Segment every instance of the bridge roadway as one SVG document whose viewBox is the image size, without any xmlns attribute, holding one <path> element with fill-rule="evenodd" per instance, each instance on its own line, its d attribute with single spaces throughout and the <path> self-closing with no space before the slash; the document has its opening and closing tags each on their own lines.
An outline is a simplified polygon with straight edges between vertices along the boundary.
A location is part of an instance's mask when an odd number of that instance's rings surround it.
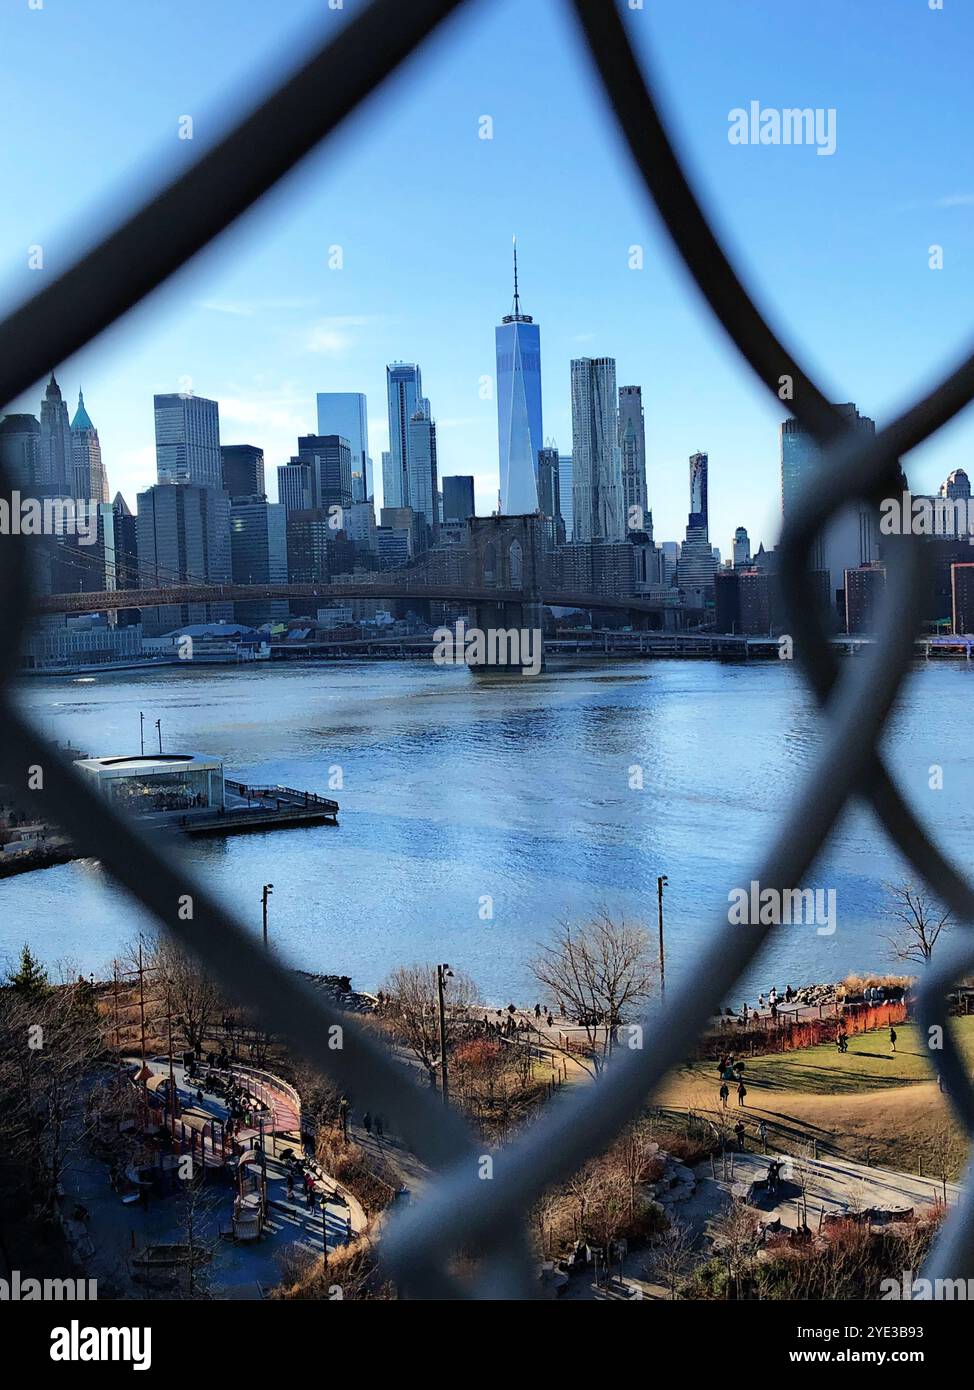
<svg viewBox="0 0 974 1390">
<path fill-rule="evenodd" d="M 460 604 L 469 602 L 519 604 L 532 598 L 523 591 L 465 587 L 455 585 L 405 584 L 380 580 L 373 582 L 330 584 L 291 583 L 277 584 L 176 585 L 157 589 L 132 589 L 40 595 L 33 604 L 34 612 L 40 614 L 86 613 L 183 604 L 258 601 L 264 599 L 312 598 L 324 602 L 343 599 L 418 599 Z M 547 606 L 585 609 L 622 610 L 636 613 L 661 614 L 665 606 L 657 601 L 641 598 L 620 598 L 594 594 L 565 592 L 543 589 L 539 600 Z"/>
</svg>

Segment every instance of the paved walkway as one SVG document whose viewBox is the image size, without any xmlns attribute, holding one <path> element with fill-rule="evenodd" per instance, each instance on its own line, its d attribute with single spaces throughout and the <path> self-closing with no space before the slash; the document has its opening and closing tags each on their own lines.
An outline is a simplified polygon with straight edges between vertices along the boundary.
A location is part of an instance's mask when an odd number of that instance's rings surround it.
<svg viewBox="0 0 974 1390">
<path fill-rule="evenodd" d="M 801 1187 L 804 1182 L 809 1227 L 817 1230 L 821 1214 L 828 1211 L 854 1212 L 874 1208 L 911 1207 L 928 1211 L 944 1200 L 944 1183 L 929 1177 L 921 1177 L 841 1159 L 789 1159 L 787 1155 L 775 1154 L 784 1164 L 781 1174 L 783 1187 L 779 1197 L 762 1195 L 752 1204 L 769 1219 L 779 1218 L 784 1226 L 796 1229 L 800 1224 Z M 734 1154 L 734 1177 L 726 1183 L 721 1177 L 721 1161 L 717 1159 L 718 1186 L 730 1191 L 765 1177 L 770 1158 L 758 1154 Z M 947 1182 L 946 1191 L 948 1206 L 956 1202 L 960 1192 L 960 1184 Z M 697 1169 L 698 1175 L 709 1171 L 709 1163 Z"/>
</svg>

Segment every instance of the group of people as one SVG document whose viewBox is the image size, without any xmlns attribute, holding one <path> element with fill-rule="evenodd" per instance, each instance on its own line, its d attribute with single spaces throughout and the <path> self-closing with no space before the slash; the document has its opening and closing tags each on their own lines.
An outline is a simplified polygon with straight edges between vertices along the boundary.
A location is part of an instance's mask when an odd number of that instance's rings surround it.
<svg viewBox="0 0 974 1390">
<path fill-rule="evenodd" d="M 374 1132 L 377 1139 L 381 1141 L 385 1134 L 385 1123 L 383 1117 L 379 1114 L 365 1110 L 362 1117 L 362 1125 L 369 1136 Z M 348 1129 L 351 1112 L 351 1104 L 348 1095 L 342 1094 L 339 1103 L 339 1122 L 344 1142 L 348 1142 L 349 1135 Z"/>
<path fill-rule="evenodd" d="M 788 983 L 783 995 L 779 995 L 776 987 L 772 986 L 766 994 L 760 992 L 756 1009 L 750 1010 L 746 1000 L 743 1004 L 740 1017 L 746 1023 L 749 1015 L 757 1016 L 767 1010 L 773 1019 L 777 1018 L 781 1001 L 790 1005 L 798 996 L 798 992 Z"/>
<path fill-rule="evenodd" d="M 743 1079 L 744 1061 L 735 1061 L 733 1054 L 723 1054 L 719 1057 L 717 1069 L 720 1082 L 719 1096 L 722 1107 L 726 1109 L 729 1099 L 730 1092 L 728 1082 L 737 1082 L 737 1093 L 739 1106 L 744 1107 L 747 1090 Z"/>
</svg>

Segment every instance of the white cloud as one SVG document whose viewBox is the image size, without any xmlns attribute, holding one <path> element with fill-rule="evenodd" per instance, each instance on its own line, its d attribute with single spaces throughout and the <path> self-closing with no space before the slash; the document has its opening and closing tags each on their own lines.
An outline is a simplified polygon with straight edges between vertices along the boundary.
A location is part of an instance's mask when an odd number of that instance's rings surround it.
<svg viewBox="0 0 974 1390">
<path fill-rule="evenodd" d="M 324 355 L 335 355 L 348 349 L 354 337 L 345 330 L 369 326 L 377 321 L 374 316 L 336 315 L 317 320 L 309 329 L 305 346 L 307 351 Z"/>
</svg>

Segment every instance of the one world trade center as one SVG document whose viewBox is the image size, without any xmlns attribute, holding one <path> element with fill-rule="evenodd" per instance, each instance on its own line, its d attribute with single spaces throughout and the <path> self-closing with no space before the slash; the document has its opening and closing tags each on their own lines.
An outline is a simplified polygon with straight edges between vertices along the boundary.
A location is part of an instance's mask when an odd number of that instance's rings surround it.
<svg viewBox="0 0 974 1390">
<path fill-rule="evenodd" d="M 513 310 L 495 329 L 500 481 L 500 512 L 504 514 L 531 514 L 538 510 L 538 474 L 539 452 L 543 445 L 540 360 L 540 327 L 530 316 L 520 313 L 516 244 L 514 250 L 514 291 Z"/>
</svg>

